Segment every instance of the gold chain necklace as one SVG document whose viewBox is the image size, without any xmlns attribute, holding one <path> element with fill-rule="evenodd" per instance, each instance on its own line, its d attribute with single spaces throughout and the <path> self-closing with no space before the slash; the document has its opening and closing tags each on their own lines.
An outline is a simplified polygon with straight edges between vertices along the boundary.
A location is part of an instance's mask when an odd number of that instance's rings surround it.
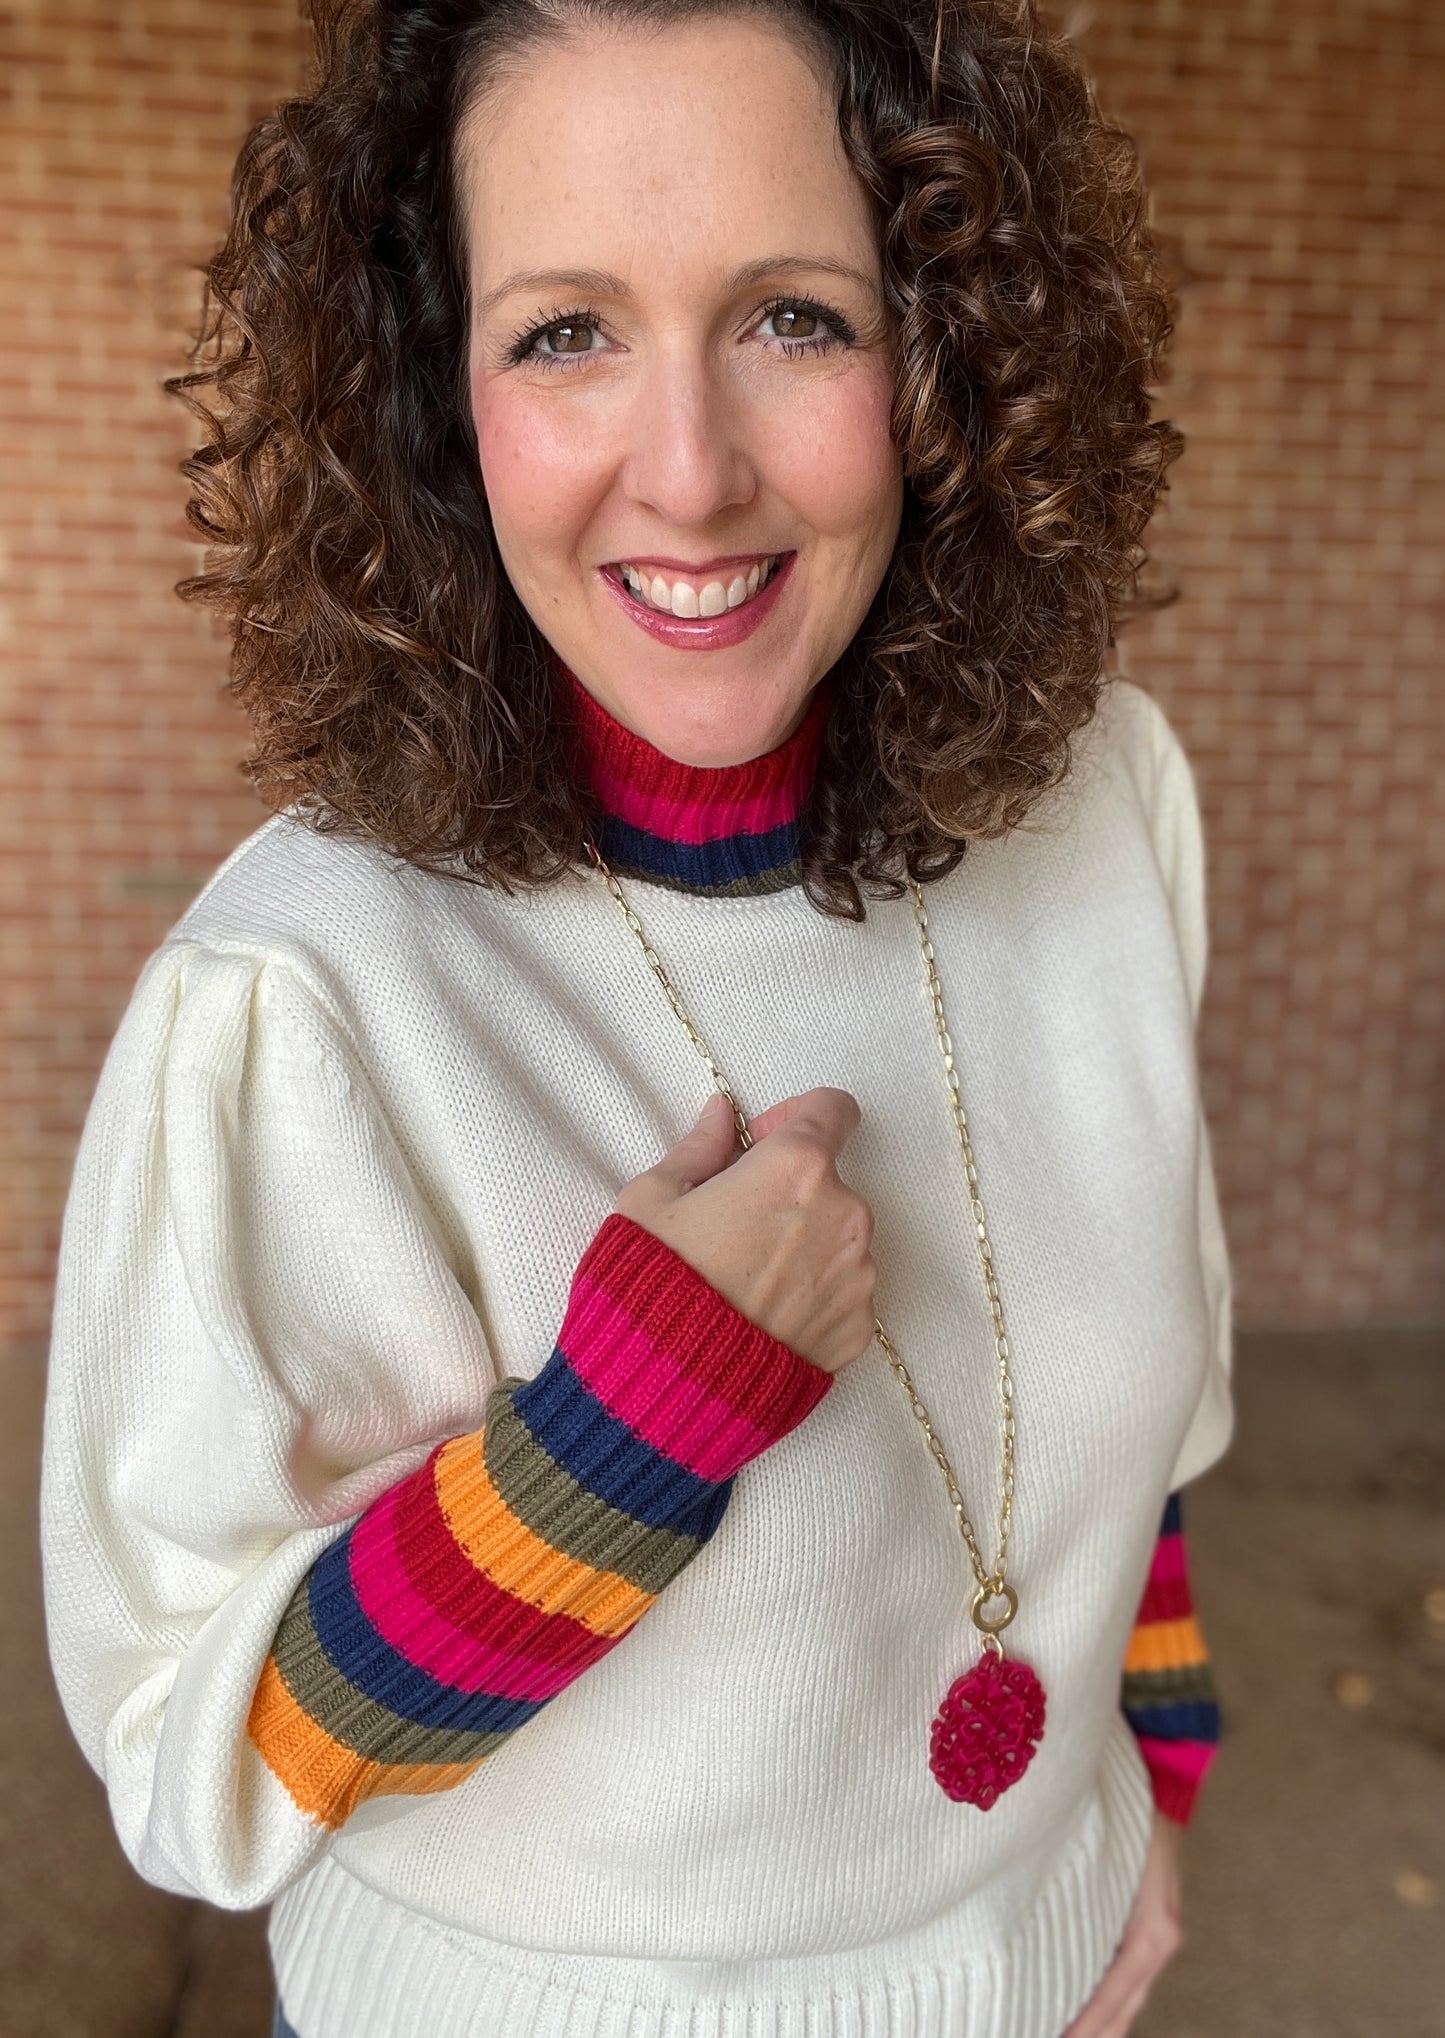
<svg viewBox="0 0 1445 2038">
<path fill-rule="evenodd" d="M 904 1389 L 944 1479 L 977 1584 L 969 1611 L 984 1640 L 980 1662 L 953 1682 L 932 1725 L 929 1767 L 948 1796 L 986 1810 L 1024 1773 L 1043 1731 L 1046 1698 L 1035 1671 L 1019 1659 L 1006 1660 L 1000 1635 L 1017 1613 L 1018 1595 L 1004 1574 L 1013 1495 L 1014 1420 L 1008 1346 L 1000 1296 L 932 938 L 921 888 L 909 878 L 912 905 L 949 1094 L 953 1123 L 969 1190 L 977 1244 L 992 1315 L 1003 1406 L 1002 1488 L 997 1559 L 986 1569 L 950 1462 L 908 1370 L 879 1316 L 874 1319 L 875 1336 Z M 692 1019 L 616 876 L 589 835 L 584 842 L 686 1037 L 731 1108 L 739 1144 L 745 1151 L 753 1146 L 750 1127 L 733 1088 Z M 1003 1611 L 991 1620 L 984 1609 L 1001 1597 Z"/>
</svg>

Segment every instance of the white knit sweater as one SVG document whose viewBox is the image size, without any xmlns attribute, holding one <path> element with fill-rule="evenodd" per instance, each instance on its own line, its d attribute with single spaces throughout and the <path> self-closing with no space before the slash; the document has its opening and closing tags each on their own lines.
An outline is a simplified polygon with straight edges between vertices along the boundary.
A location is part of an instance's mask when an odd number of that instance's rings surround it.
<svg viewBox="0 0 1445 2038">
<path fill-rule="evenodd" d="M 986 1814 L 947 1798 L 928 1771 L 928 1726 L 949 1683 L 978 1656 L 966 1557 L 940 1476 L 897 1379 L 874 1346 L 804 1423 L 744 1470 L 719 1532 L 631 1634 L 450 1793 L 369 1803 L 330 1838 L 300 1812 L 245 1738 L 249 1698 L 292 1590 L 330 1540 L 442 1438 L 473 1428 L 496 1379 L 535 1375 L 550 1353 L 573 1268 L 616 1193 L 692 1124 L 708 1083 L 597 876 L 511 898 L 400 868 L 377 850 L 274 817 L 231 856 L 146 966 L 112 1048 L 87 1123 L 65 1222 L 47 1423 L 43 1517 L 49 1623 L 59 1690 L 134 1864 L 149 1880 L 235 1908 L 275 1900 L 272 1942 L 287 2014 L 309 2038 L 1058 2038 L 1110 1961 L 1138 1885 L 1153 1812 L 1145 1763 L 1119 1705 L 1120 1669 L 1167 1495 L 1217 1461 L 1231 1437 L 1229 1271 L 1199 1093 L 1193 1034 L 1207 958 L 1202 839 L 1191 769 L 1161 710 L 1137 686 L 1116 680 L 1077 742 L 1071 775 L 1006 839 L 975 845 L 928 899 L 1009 1333 L 1018 1442 L 1009 1570 L 1021 1607 L 1005 1641 L 1043 1680 L 1048 1725 L 1028 1774 Z M 822 1082 L 852 1090 L 864 1114 L 842 1166 L 876 1211 L 881 1311 L 945 1442 L 986 1557 L 996 1541 L 1001 1413 L 991 1327 L 908 900 L 870 904 L 864 926 L 820 916 L 799 892 L 708 900 L 637 881 L 628 887 L 662 956 L 749 1110 Z"/>
</svg>

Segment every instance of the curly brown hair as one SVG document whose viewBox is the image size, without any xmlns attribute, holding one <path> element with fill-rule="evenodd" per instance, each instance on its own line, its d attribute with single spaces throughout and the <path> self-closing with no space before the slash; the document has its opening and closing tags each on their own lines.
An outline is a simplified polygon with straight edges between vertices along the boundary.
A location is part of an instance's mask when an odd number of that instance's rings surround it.
<svg viewBox="0 0 1445 2038">
<path fill-rule="evenodd" d="M 1183 436 L 1150 413 L 1148 387 L 1162 379 L 1175 304 L 1130 136 L 1102 116 L 1077 54 L 1022 0 L 313 0 L 317 58 L 310 88 L 255 124 L 237 157 L 228 237 L 209 263 L 191 370 L 165 382 L 203 421 L 206 442 L 183 464 L 207 565 L 176 588 L 229 614 L 233 644 L 231 689 L 251 715 L 256 744 L 242 769 L 271 806 L 293 805 L 318 828 L 369 837 L 420 868 L 509 888 L 546 882 L 580 859 L 590 818 L 558 710 L 555 659 L 511 587 L 493 539 L 466 390 L 467 303 L 454 146 L 462 116 L 492 62 L 583 23 L 620 20 L 650 25 L 744 10 L 781 22 L 823 59 L 836 82 L 841 138 L 874 203 L 898 364 L 892 426 L 906 475 L 902 527 L 883 585 L 832 678 L 829 724 L 807 817 L 803 885 L 819 910 L 863 918 L 860 881 L 881 897 L 954 868 L 970 839 L 1002 835 L 1068 770 L 1070 738 L 1094 713 L 1118 621 L 1172 597 L 1142 590 L 1143 533 Z"/>
</svg>

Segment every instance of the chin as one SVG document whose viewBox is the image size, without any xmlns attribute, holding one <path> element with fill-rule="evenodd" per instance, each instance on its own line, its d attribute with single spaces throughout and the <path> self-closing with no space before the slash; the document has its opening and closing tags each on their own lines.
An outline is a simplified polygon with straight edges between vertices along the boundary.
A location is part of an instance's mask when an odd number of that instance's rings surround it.
<svg viewBox="0 0 1445 2038">
<path fill-rule="evenodd" d="M 775 724 L 732 718 L 700 724 L 672 721 L 660 727 L 657 734 L 649 739 L 668 755 L 683 763 L 704 768 L 720 768 L 744 763 L 772 749 L 780 738 L 774 734 Z"/>
<path fill-rule="evenodd" d="M 616 691 L 614 713 L 653 746 L 678 762 L 701 768 L 721 768 L 745 763 L 776 748 L 792 734 L 802 720 L 817 682 L 806 678 L 778 693 L 775 685 L 763 689 L 756 681 L 691 679 L 687 672 L 669 678 L 640 695 L 634 685 Z"/>
</svg>

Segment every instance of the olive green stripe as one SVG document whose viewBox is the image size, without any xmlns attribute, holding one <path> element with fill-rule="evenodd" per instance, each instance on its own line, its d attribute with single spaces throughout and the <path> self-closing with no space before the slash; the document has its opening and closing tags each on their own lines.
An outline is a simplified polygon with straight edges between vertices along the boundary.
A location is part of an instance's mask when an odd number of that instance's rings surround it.
<svg viewBox="0 0 1445 2038">
<path fill-rule="evenodd" d="M 697 1537 L 649 1525 L 616 1508 L 575 1480 L 539 1443 L 513 1405 L 513 1394 L 527 1382 L 508 1378 L 492 1389 L 486 1405 L 482 1444 L 487 1473 L 506 1506 L 539 1540 L 569 1560 L 618 1575 L 639 1590 L 654 1597 L 696 1557 L 703 1545 Z"/>
<path fill-rule="evenodd" d="M 1218 1701 L 1211 1665 L 1207 1662 L 1147 1672 L 1126 1672 L 1123 1678 L 1123 1703 L 1128 1707 L 1140 1707 L 1183 1701 Z"/>
<path fill-rule="evenodd" d="M 296 1704 L 335 1740 L 363 1759 L 387 1765 L 447 1765 L 479 1760 L 516 1730 L 484 1732 L 426 1727 L 397 1715 L 356 1688 L 330 1659 L 317 1636 L 309 1613 L 309 1578 L 303 1580 L 288 1607 L 273 1644 L 272 1654 L 283 1682 Z"/>
<path fill-rule="evenodd" d="M 708 897 L 744 897 L 763 896 L 800 885 L 802 878 L 801 860 L 795 857 L 788 862 L 765 871 L 715 884 L 695 883 L 676 876 L 645 868 L 616 863 L 611 866 L 618 875 L 646 881 L 693 896 Z"/>
</svg>

